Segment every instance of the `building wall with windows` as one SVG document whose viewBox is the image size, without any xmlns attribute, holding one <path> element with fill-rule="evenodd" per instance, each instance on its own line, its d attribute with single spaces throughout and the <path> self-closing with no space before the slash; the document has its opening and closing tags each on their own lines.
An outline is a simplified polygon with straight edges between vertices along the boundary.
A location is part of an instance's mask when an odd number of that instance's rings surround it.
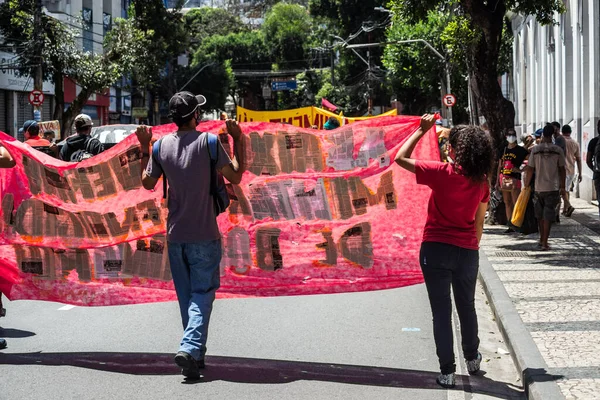
<svg viewBox="0 0 600 400">
<path fill-rule="evenodd" d="M 542 26 L 532 17 L 513 15 L 511 19 L 514 36 L 513 59 L 513 100 L 516 111 L 516 124 L 522 133 L 532 133 L 549 122 L 556 121 L 570 125 L 573 131 L 572 136 L 580 145 L 583 165 L 583 181 L 576 190 L 578 196 L 588 200 L 595 198 L 591 178 L 593 173 L 585 164 L 588 142 L 598 134 L 596 127 L 600 116 L 600 2 L 596 0 L 564 0 L 568 11 L 561 15 L 555 14 L 556 25 Z"/>
<path fill-rule="evenodd" d="M 104 37 L 111 28 L 115 18 L 122 17 L 130 2 L 121 0 L 44 0 L 43 2 L 48 14 L 62 21 L 81 33 L 78 38 L 82 50 L 99 54 L 103 52 Z M 84 107 L 82 112 L 89 114 L 94 121 L 95 125 L 109 124 L 110 91 L 93 94 Z M 80 91 L 75 82 L 65 79 L 64 85 L 66 106 L 72 102 Z"/>
</svg>

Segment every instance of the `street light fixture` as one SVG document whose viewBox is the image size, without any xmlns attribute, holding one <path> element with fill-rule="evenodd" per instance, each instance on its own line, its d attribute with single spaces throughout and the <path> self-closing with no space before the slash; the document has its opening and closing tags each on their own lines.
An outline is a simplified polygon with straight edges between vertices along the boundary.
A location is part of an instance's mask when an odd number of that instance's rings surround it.
<svg viewBox="0 0 600 400">
<path fill-rule="evenodd" d="M 379 7 L 374 7 L 375 12 L 376 11 L 388 13 L 392 13 L 392 11 L 381 6 L 377 6 Z"/>
</svg>

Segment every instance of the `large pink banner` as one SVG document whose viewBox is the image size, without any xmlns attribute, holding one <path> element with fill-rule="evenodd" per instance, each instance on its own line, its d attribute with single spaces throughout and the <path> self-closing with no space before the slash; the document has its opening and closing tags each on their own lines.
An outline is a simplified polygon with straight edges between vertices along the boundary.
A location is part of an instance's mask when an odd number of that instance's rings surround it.
<svg viewBox="0 0 600 400">
<path fill-rule="evenodd" d="M 217 219 L 224 239 L 219 296 L 277 296 L 374 290 L 399 287 L 423 282 L 417 258 L 430 190 L 416 185 L 414 175 L 400 169 L 393 161 L 398 148 L 419 125 L 419 117 L 388 117 L 358 123 L 331 131 L 320 131 L 267 123 L 246 123 L 241 125 L 247 140 L 247 170 L 240 185 L 229 186 L 233 204 Z M 0 289 L 12 299 L 40 299 L 80 305 L 112 305 L 175 300 L 166 250 L 165 226 L 167 211 L 163 206 L 163 185 L 159 181 L 154 192 L 141 188 L 140 148 L 134 134 L 104 153 L 76 164 L 53 159 L 0 132 L 0 140 L 16 160 L 16 168 L 1 170 L 0 271 Z M 417 146 L 415 157 L 438 160 L 437 141 L 433 130 Z M 201 124 L 197 130 L 223 133 L 224 122 L 214 121 Z M 174 124 L 154 127 L 155 139 L 175 130 Z M 220 138 L 226 149 L 231 152 L 229 137 L 221 133 Z"/>
</svg>

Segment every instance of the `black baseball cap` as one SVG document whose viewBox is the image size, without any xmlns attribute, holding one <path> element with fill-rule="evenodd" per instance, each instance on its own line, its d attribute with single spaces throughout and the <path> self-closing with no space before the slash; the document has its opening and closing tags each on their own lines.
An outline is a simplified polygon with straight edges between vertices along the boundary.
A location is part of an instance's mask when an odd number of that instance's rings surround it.
<svg viewBox="0 0 600 400">
<path fill-rule="evenodd" d="M 191 116 L 198 108 L 206 103 L 206 98 L 202 95 L 194 95 L 189 92 L 185 91 L 176 93 L 169 101 L 169 117 L 175 119 L 185 119 Z"/>
</svg>

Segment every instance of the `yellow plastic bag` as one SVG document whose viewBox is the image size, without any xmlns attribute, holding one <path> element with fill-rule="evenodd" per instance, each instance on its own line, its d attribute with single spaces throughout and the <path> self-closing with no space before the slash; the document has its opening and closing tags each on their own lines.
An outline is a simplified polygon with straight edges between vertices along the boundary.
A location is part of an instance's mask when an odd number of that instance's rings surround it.
<svg viewBox="0 0 600 400">
<path fill-rule="evenodd" d="M 528 204 L 531 194 L 531 188 L 527 187 L 522 190 L 518 198 L 514 207 L 512 216 L 511 221 L 512 225 L 517 227 L 521 227 L 523 223 Z"/>
</svg>

